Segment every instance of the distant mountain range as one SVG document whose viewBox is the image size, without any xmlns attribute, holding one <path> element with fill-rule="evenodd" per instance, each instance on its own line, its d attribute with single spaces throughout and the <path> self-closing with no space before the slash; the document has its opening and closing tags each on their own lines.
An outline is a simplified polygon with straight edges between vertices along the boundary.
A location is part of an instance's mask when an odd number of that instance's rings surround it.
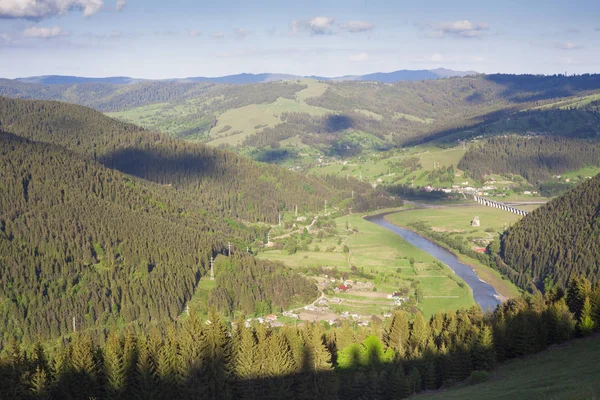
<svg viewBox="0 0 600 400">
<path fill-rule="evenodd" d="M 248 84 L 308 78 L 325 81 L 372 81 L 386 83 L 392 83 L 404 81 L 415 81 L 428 80 L 452 77 L 459 77 L 478 74 L 474 71 L 457 71 L 441 68 L 430 70 L 400 70 L 386 73 L 381 72 L 363 75 L 350 75 L 338 77 L 308 76 L 302 76 L 286 74 L 262 73 L 256 74 L 246 73 L 216 77 L 192 77 L 177 79 L 165 79 L 160 81 L 201 82 L 239 84 Z M 56 84 L 68 84 L 99 83 L 123 85 L 153 80 L 119 76 L 115 77 L 104 77 L 96 78 L 72 76 L 50 75 L 19 78 L 14 80 L 19 82 L 51 85 Z"/>
</svg>

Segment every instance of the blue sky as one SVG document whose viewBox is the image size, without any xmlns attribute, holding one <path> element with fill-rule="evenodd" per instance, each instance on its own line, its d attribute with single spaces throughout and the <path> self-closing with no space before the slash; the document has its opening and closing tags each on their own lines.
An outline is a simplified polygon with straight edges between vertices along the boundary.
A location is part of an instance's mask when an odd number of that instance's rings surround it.
<svg viewBox="0 0 600 400">
<path fill-rule="evenodd" d="M 196 76 L 217 76 L 245 72 L 271 72 L 330 76 L 410 69 L 446 68 L 484 72 L 529 73 L 575 73 L 600 72 L 600 1 L 584 0 L 560 1 L 546 0 L 460 1 L 347 0 L 343 1 L 283 0 L 244 1 L 240 0 L 197 1 L 133 0 L 0 0 L 0 77 L 15 77 L 52 74 L 90 76 L 130 76 L 142 78 L 162 78 Z"/>
</svg>

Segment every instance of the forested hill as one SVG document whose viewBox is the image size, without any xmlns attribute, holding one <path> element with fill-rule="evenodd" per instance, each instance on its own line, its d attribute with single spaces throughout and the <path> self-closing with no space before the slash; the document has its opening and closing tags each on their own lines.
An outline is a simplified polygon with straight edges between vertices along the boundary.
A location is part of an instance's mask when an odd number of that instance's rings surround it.
<svg viewBox="0 0 600 400">
<path fill-rule="evenodd" d="M 510 136 L 508 137 L 496 137 L 486 140 L 480 145 L 470 148 L 460 161 L 457 167 L 469 172 L 471 176 L 477 179 L 484 180 L 485 176 L 492 174 L 519 174 L 533 184 L 550 179 L 552 175 L 561 174 L 588 166 L 600 166 L 600 141 L 589 139 L 567 138 L 556 136 L 526 137 Z"/>
<path fill-rule="evenodd" d="M 509 275 L 519 286 L 525 288 L 532 284 L 541 289 L 546 285 L 556 284 L 564 288 L 569 279 L 575 277 L 585 277 L 594 282 L 600 282 L 600 174 L 532 212 L 508 230 L 502 239 L 501 254 Z"/>
<path fill-rule="evenodd" d="M 443 138 L 464 128 L 501 121 L 516 111 L 529 110 L 567 98 L 597 93 L 600 89 L 600 75 L 563 76 L 503 75 L 477 75 L 413 82 L 384 83 L 347 81 L 343 82 L 309 80 L 259 83 L 238 85 L 198 82 L 175 82 L 169 81 L 143 82 L 126 85 L 95 83 L 44 85 L 0 79 L 0 95 L 29 99 L 60 100 L 91 107 L 128 121 L 178 137 L 220 145 L 229 145 L 238 151 L 273 146 L 292 147 L 288 140 L 297 136 L 303 144 L 327 153 L 353 145 L 374 150 Z M 345 122 L 337 125 L 337 117 Z"/>
<path fill-rule="evenodd" d="M 351 196 L 352 190 L 360 194 L 356 199 L 356 208 L 368 207 L 367 200 L 378 197 L 368 184 L 362 184 L 355 180 L 320 179 L 303 175 L 275 166 L 257 163 L 233 153 L 199 144 L 188 143 L 144 130 L 136 126 L 115 120 L 86 107 L 51 101 L 30 101 L 0 97 L 0 128 L 17 135 L 38 141 L 59 145 L 97 161 L 108 167 L 164 185 L 172 185 L 175 189 L 184 190 L 196 196 L 197 206 L 215 213 L 254 222 L 276 222 L 279 212 L 293 210 L 297 204 L 300 212 L 320 210 L 326 199 L 331 205 Z"/>
<path fill-rule="evenodd" d="M 200 208 L 189 193 L 150 183 L 104 167 L 93 161 L 57 146 L 34 142 L 0 131 L 0 324 L 3 328 L 0 347 L 4 346 L 11 337 L 30 342 L 38 337 L 44 340 L 72 332 L 73 322 L 78 329 L 115 327 L 130 323 L 145 325 L 152 321 L 176 319 L 208 270 L 209 258 L 224 249 L 228 240 L 243 249 L 261 233 Z M 262 270 L 269 272 L 264 276 L 277 284 L 268 290 L 257 286 L 254 280 L 239 280 L 237 288 L 244 296 L 245 309 L 254 309 L 254 302 L 266 302 L 273 307 L 286 307 L 295 297 L 304 298 L 316 295 L 315 286 L 277 264 L 255 260 L 235 250 L 231 262 L 238 274 L 251 274 L 256 281 L 262 278 Z M 214 304 L 221 311 L 233 311 L 228 307 Z M 227 271 L 217 270 L 217 279 Z"/>
</svg>

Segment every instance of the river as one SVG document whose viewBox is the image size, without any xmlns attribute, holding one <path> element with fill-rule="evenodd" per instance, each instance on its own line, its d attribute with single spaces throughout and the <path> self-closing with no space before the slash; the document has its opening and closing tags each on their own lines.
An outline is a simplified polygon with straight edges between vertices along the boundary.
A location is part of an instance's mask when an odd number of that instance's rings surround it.
<svg viewBox="0 0 600 400">
<path fill-rule="evenodd" d="M 384 219 L 384 215 L 374 215 L 365 219 L 391 231 L 400 236 L 409 243 L 419 248 L 450 267 L 453 271 L 469 285 L 472 291 L 475 300 L 484 311 L 491 307 L 492 311 L 501 301 L 497 298 L 498 294 L 494 288 L 489 284 L 479 279 L 472 267 L 460 262 L 456 256 L 451 252 L 428 239 L 408 229 L 400 227 L 391 223 Z"/>
</svg>

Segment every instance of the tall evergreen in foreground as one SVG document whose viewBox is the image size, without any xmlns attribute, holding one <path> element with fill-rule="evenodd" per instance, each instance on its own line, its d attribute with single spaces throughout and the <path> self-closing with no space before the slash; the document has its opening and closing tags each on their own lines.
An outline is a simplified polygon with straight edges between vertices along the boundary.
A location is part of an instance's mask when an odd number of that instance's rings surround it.
<svg viewBox="0 0 600 400">
<path fill-rule="evenodd" d="M 475 371 L 491 371 L 498 362 L 535 353 L 557 343 L 596 332 L 600 325 L 598 304 L 590 300 L 600 297 L 600 285 L 590 286 L 583 278 L 573 282 L 590 288 L 583 302 L 578 320 L 567 304 L 576 305 L 574 291 L 529 295 L 507 301 L 492 313 L 484 315 L 476 309 L 436 314 L 427 321 L 418 313 L 411 322 L 403 312 L 397 311 L 384 327 L 354 328 L 351 342 L 344 339 L 348 325 L 326 331 L 320 324 L 271 329 L 263 325 L 247 327 L 242 319 L 229 329 L 217 314 L 211 313 L 205 321 L 192 312 L 182 323 L 161 324 L 147 330 L 127 328 L 123 334 L 110 333 L 104 341 L 95 343 L 87 333 L 74 334 L 62 347 L 49 349 L 39 343 L 25 350 L 15 341 L 0 352 L 0 399 L 40 398 L 159 399 L 333 399 L 338 398 L 399 399 L 424 390 L 433 390 L 465 380 Z"/>
</svg>

